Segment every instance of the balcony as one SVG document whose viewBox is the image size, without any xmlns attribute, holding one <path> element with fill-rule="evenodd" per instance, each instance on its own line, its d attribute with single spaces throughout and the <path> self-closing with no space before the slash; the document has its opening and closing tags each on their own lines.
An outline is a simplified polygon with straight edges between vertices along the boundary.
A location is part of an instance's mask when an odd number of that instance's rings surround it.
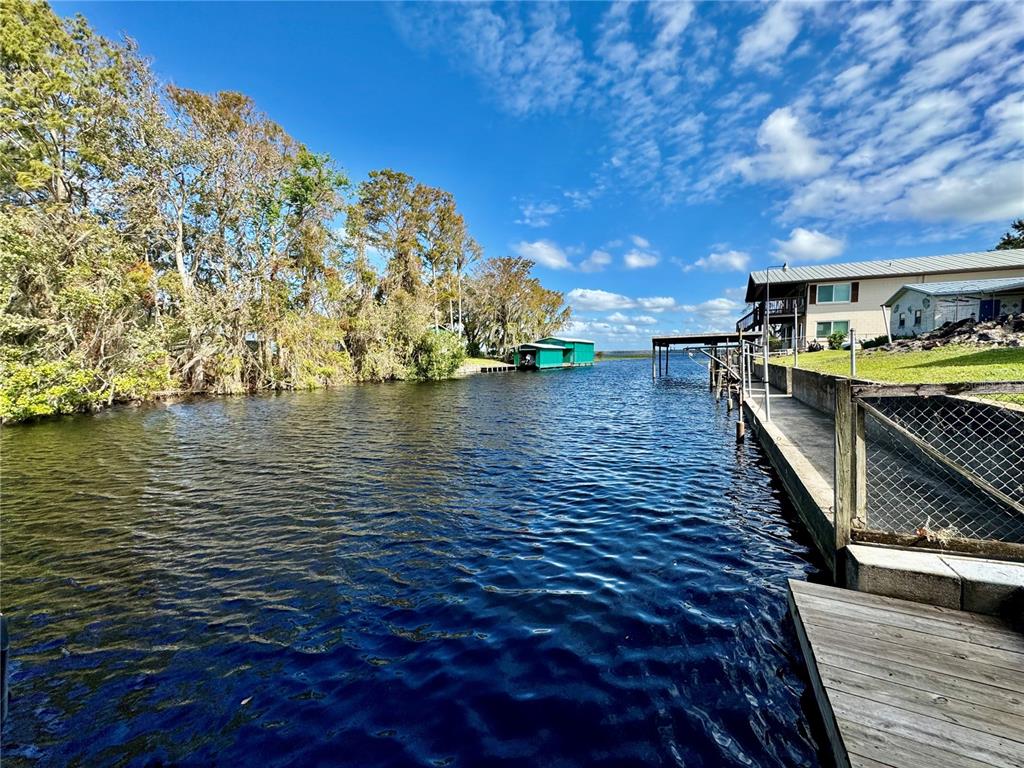
<svg viewBox="0 0 1024 768">
<path fill-rule="evenodd" d="M 773 299 L 769 302 L 770 320 L 775 324 L 788 324 L 792 322 L 794 314 L 801 315 L 805 312 L 806 300 L 802 297 L 788 297 L 790 298 Z M 755 305 L 752 311 L 746 315 L 737 322 L 737 330 L 743 332 L 762 328 L 764 313 L 764 302 Z"/>
</svg>

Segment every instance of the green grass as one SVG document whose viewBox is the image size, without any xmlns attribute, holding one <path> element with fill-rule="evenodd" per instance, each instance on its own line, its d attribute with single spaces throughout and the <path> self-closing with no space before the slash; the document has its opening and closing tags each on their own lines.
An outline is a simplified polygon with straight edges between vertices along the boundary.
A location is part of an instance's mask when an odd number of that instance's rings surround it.
<svg viewBox="0 0 1024 768">
<path fill-rule="evenodd" d="M 505 364 L 504 361 L 492 359 L 476 357 L 468 357 L 463 361 L 463 366 L 489 366 L 501 364 Z"/>
<path fill-rule="evenodd" d="M 1000 348 L 980 349 L 972 347 L 951 345 L 931 350 L 895 353 L 878 350 L 857 350 L 857 378 L 894 383 L 937 383 L 999 381 L 1024 381 L 1024 348 Z M 850 354 L 848 350 L 825 350 L 818 352 L 808 352 L 799 354 L 799 368 L 824 373 L 849 376 L 850 370 Z M 792 366 L 792 356 L 774 357 L 773 362 Z"/>
</svg>

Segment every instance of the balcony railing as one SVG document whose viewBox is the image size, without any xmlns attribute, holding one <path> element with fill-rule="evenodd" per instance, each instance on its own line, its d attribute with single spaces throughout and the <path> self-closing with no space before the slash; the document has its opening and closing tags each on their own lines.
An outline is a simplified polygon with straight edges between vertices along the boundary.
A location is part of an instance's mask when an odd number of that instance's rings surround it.
<svg viewBox="0 0 1024 768">
<path fill-rule="evenodd" d="M 801 297 L 789 297 L 791 298 L 773 299 L 769 302 L 770 319 L 779 323 L 785 323 L 792 320 L 794 313 L 799 315 L 804 313 L 806 304 L 805 299 Z M 764 302 L 755 305 L 754 309 L 737 322 L 737 330 L 745 332 L 762 327 L 764 312 Z"/>
</svg>

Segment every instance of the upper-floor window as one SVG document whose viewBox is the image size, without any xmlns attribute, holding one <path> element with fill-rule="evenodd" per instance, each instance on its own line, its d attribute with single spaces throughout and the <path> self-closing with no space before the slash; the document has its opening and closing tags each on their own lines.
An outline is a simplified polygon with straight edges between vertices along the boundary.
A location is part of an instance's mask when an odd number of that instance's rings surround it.
<svg viewBox="0 0 1024 768">
<path fill-rule="evenodd" d="M 816 285 L 816 293 L 817 303 L 845 303 L 851 301 L 851 283 L 823 284 Z"/>
</svg>

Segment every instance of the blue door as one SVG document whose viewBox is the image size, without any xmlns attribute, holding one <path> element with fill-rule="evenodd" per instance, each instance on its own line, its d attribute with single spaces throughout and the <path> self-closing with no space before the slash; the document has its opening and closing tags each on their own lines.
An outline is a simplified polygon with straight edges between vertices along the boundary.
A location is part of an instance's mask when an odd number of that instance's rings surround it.
<svg viewBox="0 0 1024 768">
<path fill-rule="evenodd" d="M 999 316 L 1000 312 L 1000 299 L 980 300 L 979 315 L 979 321 L 991 320 Z"/>
</svg>

